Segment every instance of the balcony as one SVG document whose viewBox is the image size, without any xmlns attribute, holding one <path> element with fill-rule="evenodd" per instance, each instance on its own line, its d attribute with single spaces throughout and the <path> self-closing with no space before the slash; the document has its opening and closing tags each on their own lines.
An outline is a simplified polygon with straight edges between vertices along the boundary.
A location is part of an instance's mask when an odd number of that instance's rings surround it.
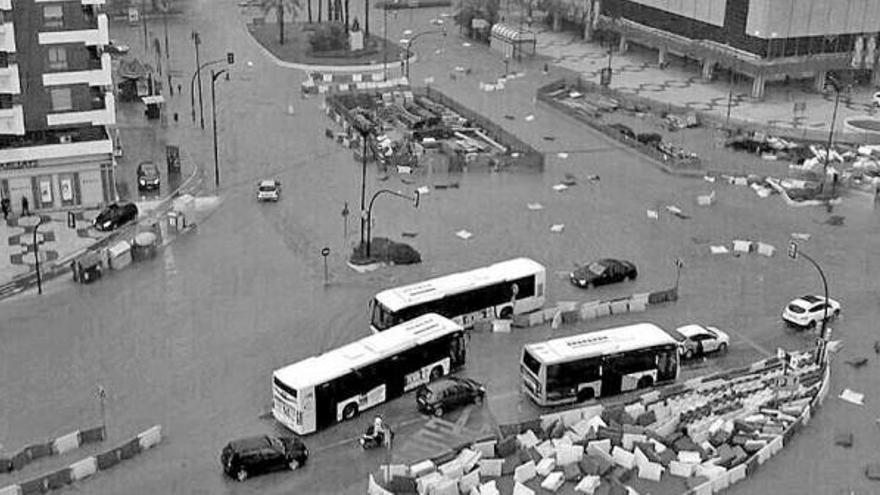
<svg viewBox="0 0 880 495">
<path fill-rule="evenodd" d="M 100 109 L 85 111 L 78 111 L 58 113 L 51 113 L 47 115 L 47 123 L 51 126 L 66 126 L 87 123 L 94 125 L 111 125 L 115 124 L 115 116 L 116 112 L 115 105 L 115 98 L 111 92 L 104 93 L 104 108 Z"/>
<path fill-rule="evenodd" d="M 88 70 L 45 73 L 42 75 L 43 85 L 47 87 L 54 86 L 78 84 L 87 84 L 90 86 L 112 86 L 112 68 L 110 55 L 105 53 L 100 57 L 100 64 L 95 64 L 98 68 Z"/>
<path fill-rule="evenodd" d="M 38 43 L 42 45 L 76 43 L 83 43 L 88 46 L 100 45 L 103 46 L 109 43 L 108 19 L 106 13 L 101 13 L 96 16 L 97 22 L 97 28 L 91 29 L 44 32 L 38 33 Z"/>
<path fill-rule="evenodd" d="M 13 63 L 4 68 L 0 68 L 0 93 L 5 94 L 21 94 L 21 86 L 20 82 L 18 64 Z"/>
<path fill-rule="evenodd" d="M 24 121 L 24 117 L 22 105 L 17 104 L 8 109 L 0 109 L 0 134 L 5 135 L 25 135 Z"/>
<path fill-rule="evenodd" d="M 11 53 L 16 53 L 15 34 L 14 26 L 12 22 L 6 22 L 1 24 L 0 25 L 0 51 Z"/>
</svg>

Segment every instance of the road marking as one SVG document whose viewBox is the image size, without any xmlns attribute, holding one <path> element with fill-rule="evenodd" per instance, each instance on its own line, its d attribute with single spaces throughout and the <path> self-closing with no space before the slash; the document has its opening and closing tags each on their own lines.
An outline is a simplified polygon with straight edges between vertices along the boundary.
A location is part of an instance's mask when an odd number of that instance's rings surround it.
<svg viewBox="0 0 880 495">
<path fill-rule="evenodd" d="M 756 350 L 761 353 L 766 357 L 771 357 L 776 355 L 776 353 L 770 351 L 765 347 L 759 344 L 752 339 L 741 334 L 737 332 L 728 330 L 728 333 L 735 335 L 741 340 Z"/>
<path fill-rule="evenodd" d="M 473 406 L 469 406 L 464 409 L 461 415 L 456 421 L 453 428 L 453 433 L 459 433 L 466 424 L 470 416 L 473 409 Z"/>
<path fill-rule="evenodd" d="M 316 449 L 312 449 L 312 452 L 322 452 L 351 443 L 355 443 L 360 437 L 360 435 L 353 437 L 345 438 L 335 442 L 327 444 Z M 423 418 L 413 418 L 411 419 L 395 423 L 395 427 L 405 427 L 418 422 L 423 421 Z"/>
</svg>

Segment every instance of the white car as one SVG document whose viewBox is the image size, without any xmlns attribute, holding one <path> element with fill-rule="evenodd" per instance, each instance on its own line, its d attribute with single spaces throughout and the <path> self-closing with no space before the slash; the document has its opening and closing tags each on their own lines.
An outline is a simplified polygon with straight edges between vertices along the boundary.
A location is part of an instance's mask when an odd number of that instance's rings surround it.
<svg viewBox="0 0 880 495">
<path fill-rule="evenodd" d="M 730 343 L 730 338 L 726 333 L 713 326 L 706 326 L 695 324 L 692 324 L 680 327 L 676 331 L 685 338 L 680 343 L 679 352 L 683 359 L 687 360 L 707 354 L 711 352 L 717 352 L 723 355 L 727 350 Z"/>
<path fill-rule="evenodd" d="M 797 327 L 809 329 L 813 329 L 822 321 L 823 317 L 826 313 L 826 301 L 824 297 L 816 295 L 805 295 L 791 301 L 784 309 L 782 313 L 782 319 L 788 324 Z M 841 310 L 841 304 L 829 297 L 827 305 L 827 315 L 829 320 L 839 315 Z"/>
<path fill-rule="evenodd" d="M 261 180 L 258 185 L 257 197 L 258 201 L 274 201 L 276 202 L 280 200 L 281 188 L 281 184 L 278 180 Z"/>
</svg>

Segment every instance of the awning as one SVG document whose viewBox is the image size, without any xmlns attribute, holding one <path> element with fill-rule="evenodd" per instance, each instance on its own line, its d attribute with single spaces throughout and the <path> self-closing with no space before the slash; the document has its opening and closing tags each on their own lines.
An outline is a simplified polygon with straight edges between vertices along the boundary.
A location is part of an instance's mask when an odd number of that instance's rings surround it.
<svg viewBox="0 0 880 495">
<path fill-rule="evenodd" d="M 497 23 L 492 26 L 491 32 L 491 36 L 509 42 L 531 42 L 536 40 L 535 32 L 523 30 L 501 23 Z"/>
<path fill-rule="evenodd" d="M 157 104 L 161 104 L 165 102 L 163 95 L 152 95 L 150 96 L 146 96 L 141 98 L 143 103 L 146 105 Z"/>
</svg>

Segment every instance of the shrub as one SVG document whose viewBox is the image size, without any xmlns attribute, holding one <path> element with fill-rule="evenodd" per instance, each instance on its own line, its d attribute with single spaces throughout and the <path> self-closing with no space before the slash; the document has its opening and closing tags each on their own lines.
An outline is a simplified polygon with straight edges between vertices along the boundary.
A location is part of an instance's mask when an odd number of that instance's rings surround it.
<svg viewBox="0 0 880 495">
<path fill-rule="evenodd" d="M 310 46 L 313 52 L 322 52 L 347 49 L 348 40 L 345 32 L 344 27 L 341 23 L 324 23 L 316 28 L 309 39 Z"/>
<path fill-rule="evenodd" d="M 396 242 L 386 238 L 377 237 L 372 239 L 370 253 L 369 257 L 366 256 L 366 248 L 365 244 L 360 244 L 354 248 L 351 258 L 351 262 L 357 264 L 365 264 L 379 262 L 383 262 L 402 265 L 419 263 L 421 259 L 420 253 L 413 247 L 405 243 Z"/>
</svg>

